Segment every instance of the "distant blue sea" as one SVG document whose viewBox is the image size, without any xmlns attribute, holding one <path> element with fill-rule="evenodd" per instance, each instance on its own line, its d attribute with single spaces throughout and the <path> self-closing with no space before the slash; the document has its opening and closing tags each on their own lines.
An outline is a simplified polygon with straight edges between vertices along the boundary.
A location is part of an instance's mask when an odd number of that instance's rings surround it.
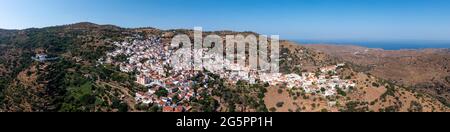
<svg viewBox="0 0 450 132">
<path fill-rule="evenodd" d="M 347 45 L 353 45 L 371 48 L 379 48 L 387 50 L 391 50 L 410 49 L 416 49 L 437 48 L 450 48 L 450 41 L 338 41 L 310 40 L 297 40 L 296 42 L 300 43 L 301 44 L 326 44 Z"/>
</svg>

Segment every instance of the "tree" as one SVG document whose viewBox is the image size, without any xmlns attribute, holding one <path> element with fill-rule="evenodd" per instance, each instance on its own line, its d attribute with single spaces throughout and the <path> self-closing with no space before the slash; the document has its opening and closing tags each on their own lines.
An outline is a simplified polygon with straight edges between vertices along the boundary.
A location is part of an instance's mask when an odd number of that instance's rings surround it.
<svg viewBox="0 0 450 132">
<path fill-rule="evenodd" d="M 270 85 L 270 84 L 266 82 L 265 84 L 264 82 L 264 87 L 269 87 Z"/>
<path fill-rule="evenodd" d="M 121 55 L 118 55 L 112 59 L 115 61 L 118 62 L 124 62 L 128 60 L 128 56 L 127 56 L 124 54 L 119 54 Z"/>
<path fill-rule="evenodd" d="M 59 110 L 59 112 L 76 112 L 77 111 L 77 107 L 71 104 L 65 103 L 64 102 Z"/>
<path fill-rule="evenodd" d="M 169 92 L 164 88 L 161 88 L 155 92 L 155 96 L 156 95 L 159 97 L 167 97 Z"/>
<path fill-rule="evenodd" d="M 281 107 L 283 107 L 284 103 L 285 102 L 279 102 L 275 105 L 280 108 Z"/>
<path fill-rule="evenodd" d="M 325 93 L 326 89 L 322 87 L 320 90 L 322 93 Z"/>
<path fill-rule="evenodd" d="M 410 112 L 423 112 L 423 107 L 420 103 L 416 101 L 412 101 L 410 105 L 410 109 L 409 107 L 408 110 Z"/>
<path fill-rule="evenodd" d="M 119 108 L 118 106 L 118 111 L 121 112 L 128 112 L 129 107 L 128 106 L 128 105 L 124 103 L 120 103 Z"/>
<path fill-rule="evenodd" d="M 172 102 L 176 104 L 177 103 L 181 100 L 178 99 L 178 94 L 176 94 L 172 96 Z"/>
<path fill-rule="evenodd" d="M 335 74 L 334 73 L 333 71 L 328 71 L 328 73 L 327 74 L 331 76 Z"/>
<path fill-rule="evenodd" d="M 347 96 L 346 92 L 339 88 L 337 88 L 337 90 L 338 94 L 345 97 L 346 96 Z"/>
<path fill-rule="evenodd" d="M 347 77 L 344 79 L 349 80 L 351 79 L 351 76 L 345 76 Z"/>
<path fill-rule="evenodd" d="M 377 83 L 373 82 L 372 85 L 372 86 L 376 87 L 380 87 L 381 86 Z"/>
<path fill-rule="evenodd" d="M 236 108 L 235 104 L 233 103 L 232 103 L 229 105 L 228 112 L 235 112 Z"/>
<path fill-rule="evenodd" d="M 268 110 L 271 112 L 276 112 L 278 110 L 274 107 L 273 107 Z"/>
<path fill-rule="evenodd" d="M 31 71 L 27 71 L 27 73 L 26 73 L 28 77 L 32 75 L 32 72 Z"/>
<path fill-rule="evenodd" d="M 282 89 L 278 89 L 277 93 L 278 91 L 278 94 L 282 94 L 283 92 L 283 90 Z"/>
<path fill-rule="evenodd" d="M 153 105 L 150 109 L 149 111 L 152 112 L 161 112 L 161 108 L 159 106 L 155 105 Z"/>
</svg>

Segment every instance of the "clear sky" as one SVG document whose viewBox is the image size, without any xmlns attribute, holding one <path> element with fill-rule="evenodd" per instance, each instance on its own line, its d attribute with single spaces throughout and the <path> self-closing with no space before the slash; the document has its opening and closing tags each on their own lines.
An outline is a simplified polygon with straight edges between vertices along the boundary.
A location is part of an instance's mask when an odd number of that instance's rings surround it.
<svg viewBox="0 0 450 132">
<path fill-rule="evenodd" d="M 163 29 L 182 28 L 192 28 L 196 26 L 201 26 L 206 30 L 219 30 L 224 29 L 242 31 L 253 31 L 269 35 L 280 35 L 282 39 L 341 40 L 450 40 L 450 0 L 0 0 L 0 28 L 9 29 L 20 29 L 34 27 L 42 27 L 86 21 L 102 24 L 111 24 L 126 27 L 154 27 Z"/>
</svg>

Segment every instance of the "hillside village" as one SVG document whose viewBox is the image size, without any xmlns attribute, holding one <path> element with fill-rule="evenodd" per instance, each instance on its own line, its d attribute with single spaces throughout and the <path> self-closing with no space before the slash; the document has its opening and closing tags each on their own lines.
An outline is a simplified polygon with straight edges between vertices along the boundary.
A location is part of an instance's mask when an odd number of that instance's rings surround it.
<svg viewBox="0 0 450 132">
<path fill-rule="evenodd" d="M 152 36 L 144 39 L 138 35 L 137 37 L 129 37 L 128 41 L 120 42 L 113 42 L 117 47 L 115 51 L 108 53 L 106 57 L 98 60 L 99 64 L 107 63 L 119 66 L 121 71 L 129 73 L 136 72 L 136 83 L 140 84 L 148 88 L 148 91 L 142 91 L 135 93 L 135 98 L 136 102 L 146 104 L 158 104 L 159 107 L 163 107 L 163 112 L 182 112 L 191 108 L 182 102 L 188 102 L 193 98 L 202 98 L 198 91 L 208 90 L 208 82 L 210 78 L 206 74 L 204 79 L 199 82 L 195 82 L 192 78 L 200 74 L 203 71 L 193 71 L 191 66 L 187 65 L 191 63 L 171 63 L 184 55 L 191 56 L 189 50 L 172 47 L 167 44 L 162 43 L 160 36 Z M 339 76 L 335 75 L 338 68 L 345 66 L 345 64 L 341 64 L 320 68 L 320 71 L 316 73 L 289 74 L 273 73 L 266 73 L 263 71 L 255 71 L 245 66 L 241 66 L 221 57 L 215 53 L 211 54 L 207 54 L 200 58 L 205 60 L 204 67 L 207 67 L 212 73 L 224 78 L 231 83 L 237 83 L 237 81 L 246 81 L 253 85 L 258 82 L 267 83 L 273 86 L 286 84 L 286 88 L 301 88 L 307 93 L 314 93 L 319 94 L 325 97 L 336 95 L 338 89 L 347 91 L 357 85 L 350 80 L 342 80 Z M 191 85 L 200 83 L 205 84 L 202 89 L 194 90 Z M 193 50 L 194 56 L 201 56 L 201 50 Z M 223 70 L 224 66 L 215 64 L 223 64 L 231 67 L 231 70 Z M 163 95 L 159 94 L 162 91 L 167 93 Z M 180 60 L 184 62 L 189 60 Z"/>
</svg>

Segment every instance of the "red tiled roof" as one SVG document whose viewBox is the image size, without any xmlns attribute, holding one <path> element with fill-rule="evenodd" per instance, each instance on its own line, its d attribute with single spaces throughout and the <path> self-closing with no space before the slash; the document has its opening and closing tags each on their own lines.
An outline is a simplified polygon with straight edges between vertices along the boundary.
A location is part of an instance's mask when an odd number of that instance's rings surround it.
<svg viewBox="0 0 450 132">
<path fill-rule="evenodd" d="M 181 106 L 179 106 L 175 108 L 175 112 L 183 112 L 183 107 Z"/>
<path fill-rule="evenodd" d="M 175 110 L 173 108 L 169 106 L 165 106 L 164 108 L 163 106 L 163 112 L 173 112 Z"/>
<path fill-rule="evenodd" d="M 159 103 L 160 105 L 164 105 L 166 103 L 164 101 L 160 101 Z"/>
</svg>

